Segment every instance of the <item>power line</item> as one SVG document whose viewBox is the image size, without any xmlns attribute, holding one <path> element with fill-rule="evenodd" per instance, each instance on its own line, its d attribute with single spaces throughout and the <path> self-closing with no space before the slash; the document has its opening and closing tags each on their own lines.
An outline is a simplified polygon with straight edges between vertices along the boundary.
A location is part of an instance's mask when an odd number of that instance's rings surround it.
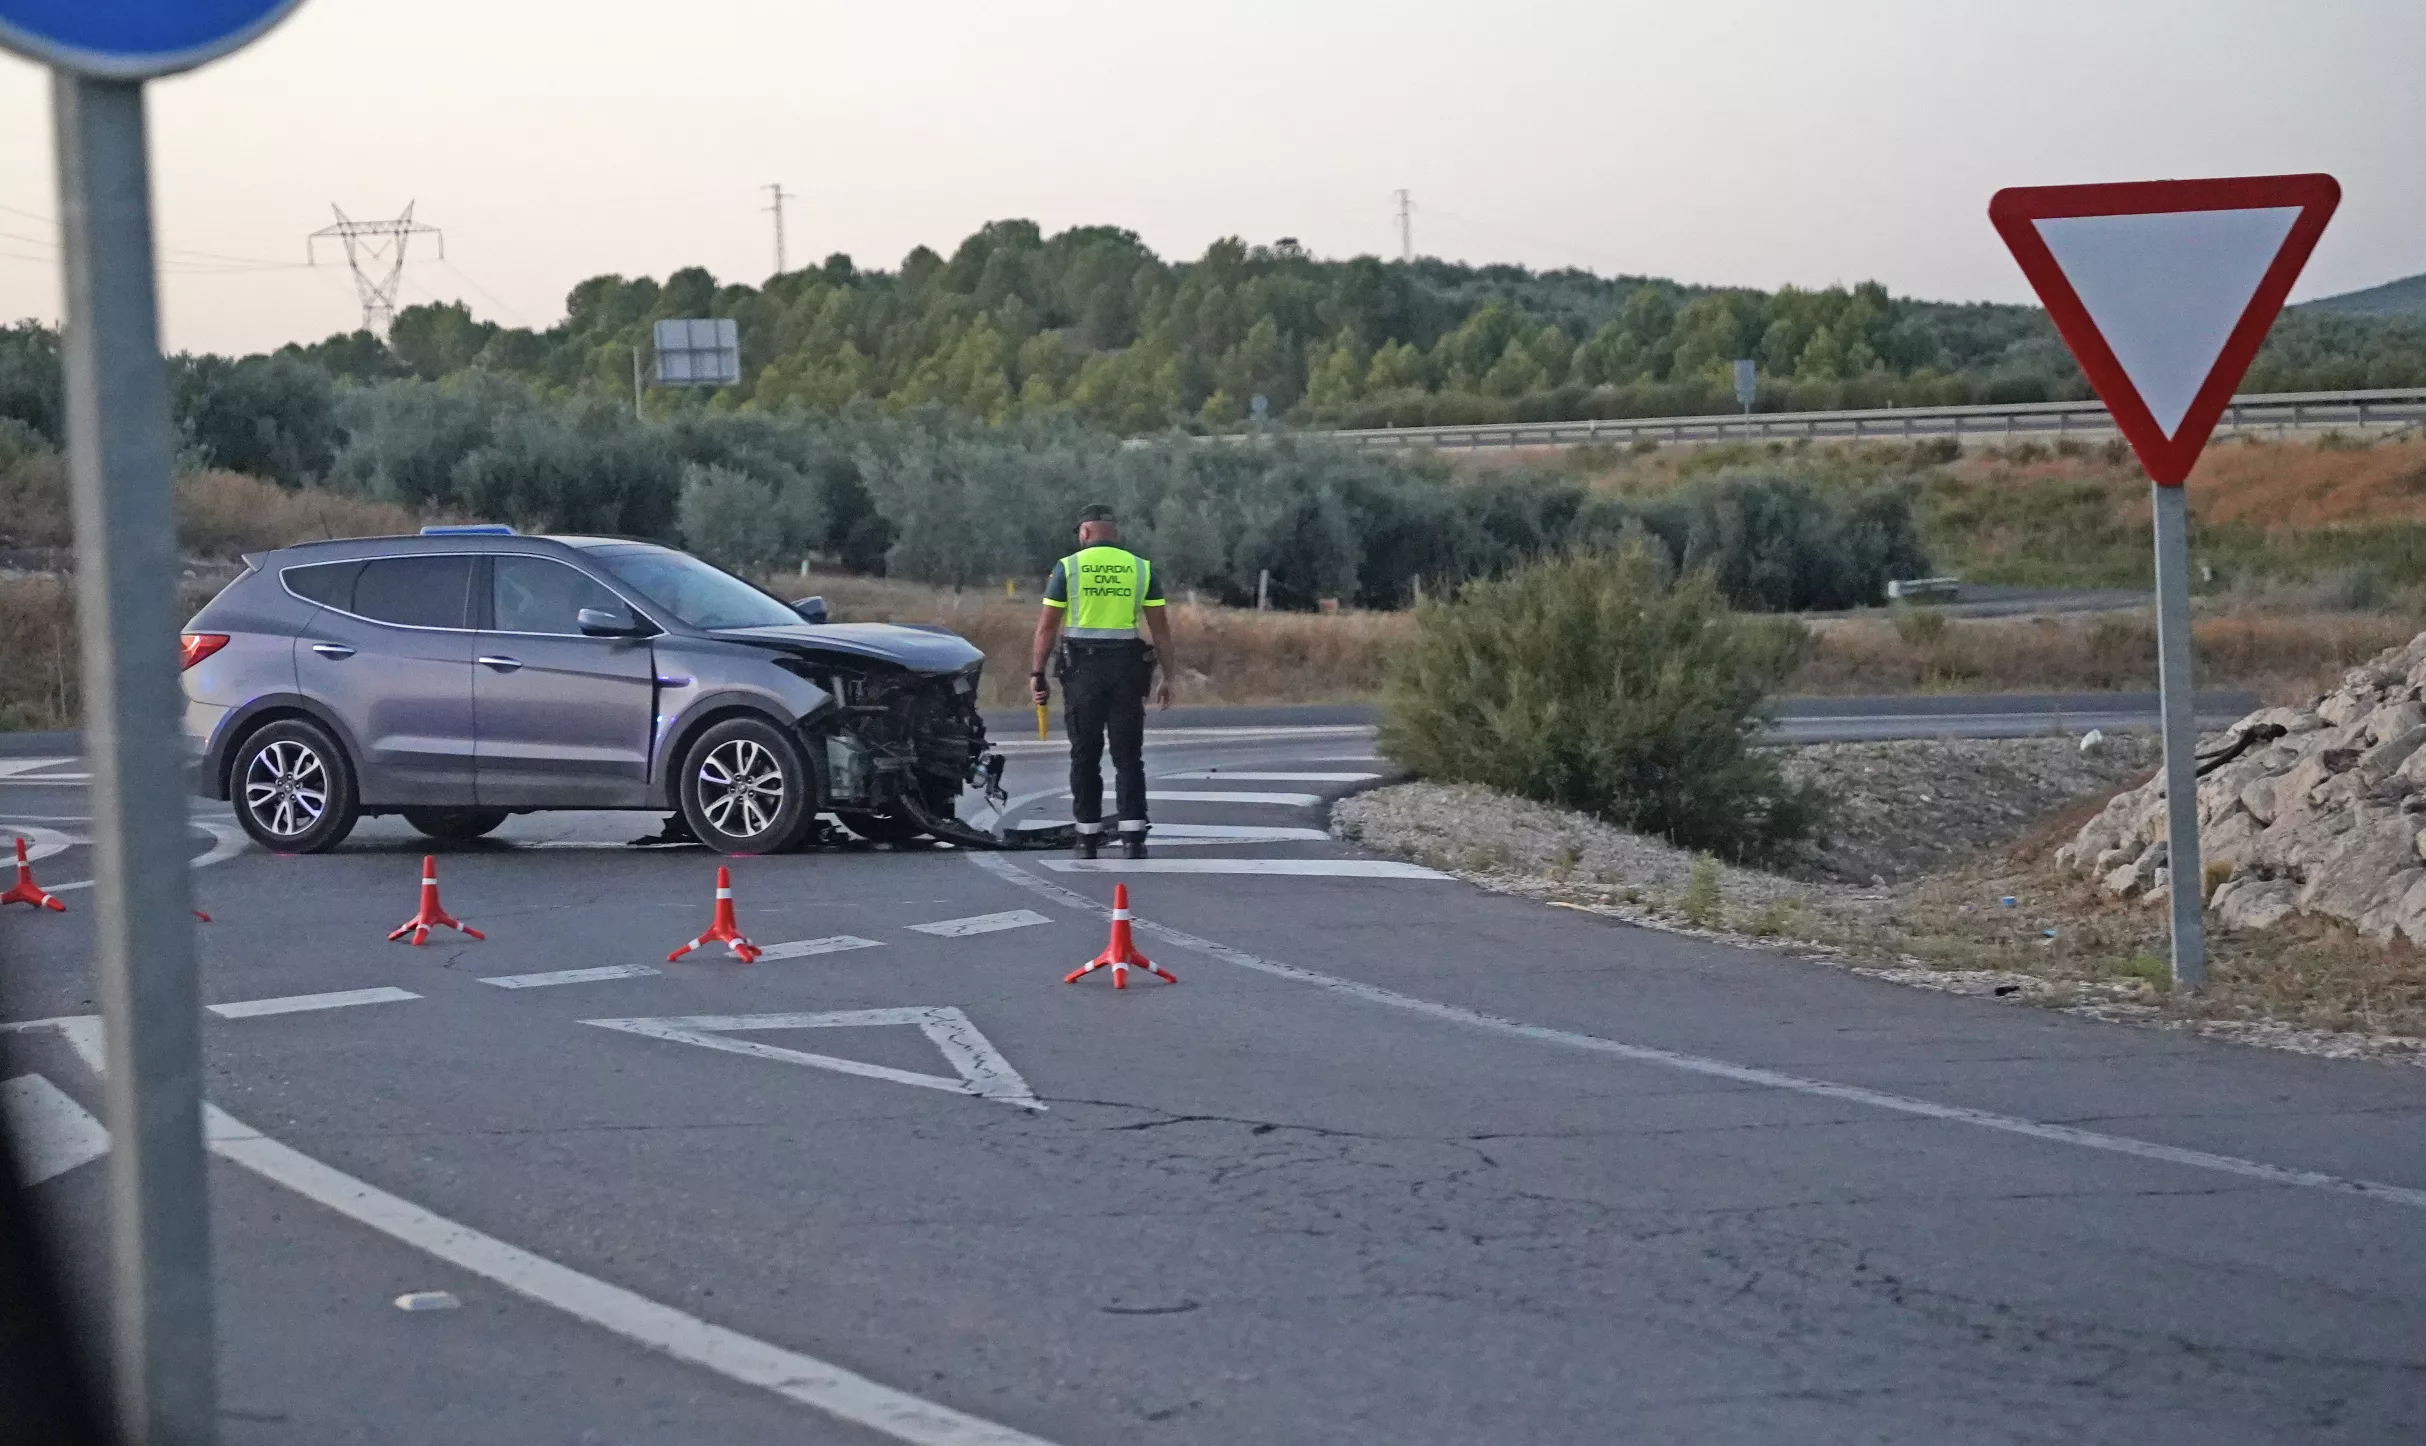
<svg viewBox="0 0 2426 1446">
<path fill-rule="evenodd" d="M 775 274 L 779 276 L 787 271 L 784 207 L 787 199 L 797 199 L 796 193 L 788 196 L 779 182 L 759 188 L 771 192 L 772 199 L 769 205 L 763 209 L 771 213 L 773 220 Z"/>
<path fill-rule="evenodd" d="M 412 237 L 426 235 L 436 238 L 439 261 L 444 262 L 442 231 L 413 219 L 414 203 L 409 202 L 400 216 L 392 220 L 356 222 L 332 203 L 337 222 L 307 236 L 307 253 L 316 265 L 316 241 L 329 238 L 342 243 L 361 303 L 364 329 L 382 335 L 394 319 L 397 294 Z"/>
<path fill-rule="evenodd" d="M 454 263 L 442 256 L 438 259 L 442 265 L 473 290 L 501 311 L 518 321 L 527 322 L 527 318 L 516 308 L 505 302 L 478 282 Z"/>
</svg>

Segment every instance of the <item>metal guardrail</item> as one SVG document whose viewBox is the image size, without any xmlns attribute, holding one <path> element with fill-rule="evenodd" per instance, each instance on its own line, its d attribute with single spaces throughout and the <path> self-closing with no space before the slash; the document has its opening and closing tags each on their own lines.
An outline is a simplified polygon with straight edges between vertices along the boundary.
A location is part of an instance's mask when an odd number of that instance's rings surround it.
<svg viewBox="0 0 2426 1446">
<path fill-rule="evenodd" d="M 1400 448 L 1425 445 L 1444 448 L 1558 446 L 1591 443 L 1626 445 L 1645 440 L 1667 443 L 1811 439 L 1820 440 L 2114 434 L 2115 426 L 2102 402 L 2086 401 L 1783 413 L 1578 420 L 1345 430 L 1317 434 L 1361 447 Z M 2235 398 L 2218 424 L 2218 433 L 2413 426 L 2426 422 L 2426 387 L 2248 395 Z M 1251 441 L 1264 434 L 1248 433 L 1205 438 L 1211 441 Z"/>
</svg>

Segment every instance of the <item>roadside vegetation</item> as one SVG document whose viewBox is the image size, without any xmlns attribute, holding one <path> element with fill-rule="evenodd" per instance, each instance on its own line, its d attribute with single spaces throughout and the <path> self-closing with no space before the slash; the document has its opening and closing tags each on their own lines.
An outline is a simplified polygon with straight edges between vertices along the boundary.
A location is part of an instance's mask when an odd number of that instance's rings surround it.
<svg viewBox="0 0 2426 1446">
<path fill-rule="evenodd" d="M 1730 611 L 1711 569 L 1674 574 L 1666 560 L 1638 542 L 1617 554 L 1566 556 L 1464 587 L 1454 598 L 1420 604 L 1406 645 L 1394 652 L 1384 688 L 1380 748 L 1419 777 L 1477 784 L 1573 810 L 1686 847 L 1750 858 L 1772 856 L 1809 836 L 1820 819 L 1817 796 L 1785 780 L 1772 753 L 1753 748 L 1751 737 L 1769 693 L 1791 674 L 1806 639 L 1796 625 Z"/>
</svg>

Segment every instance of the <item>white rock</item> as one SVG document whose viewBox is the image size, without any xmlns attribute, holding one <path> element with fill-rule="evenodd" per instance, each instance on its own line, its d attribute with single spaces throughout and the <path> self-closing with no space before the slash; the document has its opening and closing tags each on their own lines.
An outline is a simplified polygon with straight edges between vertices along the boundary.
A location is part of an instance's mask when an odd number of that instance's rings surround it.
<svg viewBox="0 0 2426 1446">
<path fill-rule="evenodd" d="M 2106 738 L 2101 729 L 2091 728 L 2079 740 L 2079 750 L 2084 754 L 2095 754 L 2102 751 L 2106 742 Z"/>
<path fill-rule="evenodd" d="M 2210 905 L 2218 922 L 2227 928 L 2260 929 L 2269 927 L 2296 912 L 2297 885 L 2289 879 L 2270 880 L 2253 877 L 2237 877 L 2219 888 Z"/>
</svg>

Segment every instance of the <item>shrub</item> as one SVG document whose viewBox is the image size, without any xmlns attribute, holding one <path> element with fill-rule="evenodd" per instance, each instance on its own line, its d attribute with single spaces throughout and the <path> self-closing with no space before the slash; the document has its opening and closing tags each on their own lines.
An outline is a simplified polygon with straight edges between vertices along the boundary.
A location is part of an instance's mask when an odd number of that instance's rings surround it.
<svg viewBox="0 0 2426 1446">
<path fill-rule="evenodd" d="M 1797 624 L 1731 614 L 1708 572 L 1692 572 L 1675 581 L 1647 547 L 1636 545 L 1616 554 L 1570 555 L 1464 587 L 1452 601 L 1420 604 L 1411 641 L 1393 659 L 1384 688 L 1382 746 L 1417 775 L 1484 785 L 1597 816 L 1627 828 L 1739 859 L 1777 854 L 1814 831 L 1820 814 L 1817 794 L 1786 782 L 1773 758 L 1749 746 L 1765 695 L 1799 662 L 1806 636 Z"/>
</svg>

